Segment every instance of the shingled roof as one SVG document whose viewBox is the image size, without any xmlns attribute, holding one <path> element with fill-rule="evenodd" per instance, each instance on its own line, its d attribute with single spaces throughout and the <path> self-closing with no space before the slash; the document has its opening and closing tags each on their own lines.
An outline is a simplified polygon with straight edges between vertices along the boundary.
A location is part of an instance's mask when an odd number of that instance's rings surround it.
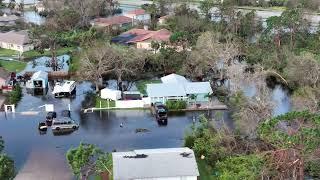
<svg viewBox="0 0 320 180">
<path fill-rule="evenodd" d="M 0 42 L 11 43 L 11 44 L 22 45 L 20 46 L 30 43 L 30 38 L 29 40 L 28 32 L 26 31 L 11 31 L 4 33 L 0 33 Z"/>
<path fill-rule="evenodd" d="M 162 29 L 157 31 L 153 31 L 141 29 L 132 29 L 122 34 L 132 34 L 137 36 L 132 39 L 129 39 L 131 40 L 127 42 L 130 43 L 135 43 L 145 41 L 169 41 L 169 39 L 172 33 L 168 30 L 166 29 Z"/>
</svg>

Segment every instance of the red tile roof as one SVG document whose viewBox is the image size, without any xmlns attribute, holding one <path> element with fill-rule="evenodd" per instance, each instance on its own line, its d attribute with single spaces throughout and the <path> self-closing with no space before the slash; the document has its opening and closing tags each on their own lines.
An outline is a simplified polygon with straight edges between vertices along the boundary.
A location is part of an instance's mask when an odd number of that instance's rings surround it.
<svg viewBox="0 0 320 180">
<path fill-rule="evenodd" d="M 132 29 L 122 34 L 132 34 L 137 35 L 137 36 L 130 40 L 128 43 L 134 43 L 146 41 L 169 41 L 169 39 L 172 33 L 166 29 L 162 29 L 157 31 L 153 31 L 141 29 Z"/>
<path fill-rule="evenodd" d="M 94 20 L 94 23 L 98 25 L 108 26 L 115 25 L 120 25 L 130 23 L 132 22 L 132 18 L 131 18 L 124 16 L 112 16 L 114 17 L 106 18 L 98 18 Z"/>
<path fill-rule="evenodd" d="M 145 10 L 141 9 L 137 9 L 130 11 L 126 12 L 126 14 L 140 15 L 142 15 L 146 14 Z"/>
</svg>

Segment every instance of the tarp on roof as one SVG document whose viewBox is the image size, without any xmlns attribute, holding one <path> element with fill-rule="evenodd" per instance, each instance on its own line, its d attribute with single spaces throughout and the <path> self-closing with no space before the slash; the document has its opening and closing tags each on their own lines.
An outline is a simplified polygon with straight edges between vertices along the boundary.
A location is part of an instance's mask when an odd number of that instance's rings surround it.
<svg viewBox="0 0 320 180">
<path fill-rule="evenodd" d="M 213 92 L 211 88 L 211 86 L 209 82 L 188 82 L 183 84 L 185 89 L 186 94 L 211 94 Z"/>
<path fill-rule="evenodd" d="M 195 177 L 199 176 L 199 173 L 194 153 L 191 149 L 187 148 L 168 148 L 166 149 L 152 149 L 138 150 L 126 152 L 116 152 L 112 153 L 113 163 L 113 174 L 114 180 L 120 180 L 143 179 L 153 179 L 173 177 L 184 177 L 188 176 Z M 141 157 L 137 157 L 138 154 Z"/>
<path fill-rule="evenodd" d="M 110 99 L 115 101 L 121 99 L 121 91 L 117 90 L 109 89 L 110 88 L 105 88 L 101 90 L 100 93 L 102 99 Z"/>
<path fill-rule="evenodd" d="M 189 81 L 184 77 L 180 75 L 174 74 L 175 73 L 168 75 L 161 78 L 161 81 L 164 83 L 185 83 Z"/>
<path fill-rule="evenodd" d="M 159 83 L 155 84 L 147 84 L 147 88 L 146 91 L 148 95 L 148 97 L 173 97 L 182 96 L 186 96 L 185 90 L 182 84 L 172 83 Z"/>
<path fill-rule="evenodd" d="M 34 73 L 31 78 L 31 80 L 43 80 L 48 81 L 48 73 L 43 71 L 39 71 L 35 73 Z"/>
</svg>

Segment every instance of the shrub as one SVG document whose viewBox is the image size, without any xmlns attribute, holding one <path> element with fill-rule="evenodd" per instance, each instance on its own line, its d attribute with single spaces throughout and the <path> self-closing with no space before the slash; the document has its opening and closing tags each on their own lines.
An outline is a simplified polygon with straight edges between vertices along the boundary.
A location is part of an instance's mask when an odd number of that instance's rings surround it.
<svg viewBox="0 0 320 180">
<path fill-rule="evenodd" d="M 21 100 L 22 96 L 22 88 L 18 85 L 16 85 L 13 90 L 13 91 L 10 92 L 8 98 L 9 104 L 16 104 Z"/>
<path fill-rule="evenodd" d="M 261 178 L 260 174 L 263 166 L 264 160 L 261 156 L 257 155 L 241 155 L 243 156 L 231 157 L 230 157 L 222 161 L 216 163 L 216 170 L 217 170 L 216 174 L 218 174 L 218 179 L 245 179 L 252 180 Z"/>
<path fill-rule="evenodd" d="M 167 108 L 170 110 L 179 110 L 184 109 L 188 106 L 187 105 L 186 101 L 182 100 L 178 100 L 174 101 L 172 100 L 168 100 L 166 103 Z"/>
</svg>

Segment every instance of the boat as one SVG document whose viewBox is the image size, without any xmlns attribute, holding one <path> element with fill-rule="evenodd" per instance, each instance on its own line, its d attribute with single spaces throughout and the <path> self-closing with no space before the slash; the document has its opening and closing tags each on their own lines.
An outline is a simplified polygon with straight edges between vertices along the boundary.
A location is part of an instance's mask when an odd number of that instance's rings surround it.
<svg viewBox="0 0 320 180">
<path fill-rule="evenodd" d="M 52 93 L 56 98 L 67 97 L 71 96 L 71 95 L 75 94 L 76 90 L 76 82 L 74 81 L 64 81 L 62 82 L 58 82 L 56 83 L 52 92 Z"/>
</svg>

